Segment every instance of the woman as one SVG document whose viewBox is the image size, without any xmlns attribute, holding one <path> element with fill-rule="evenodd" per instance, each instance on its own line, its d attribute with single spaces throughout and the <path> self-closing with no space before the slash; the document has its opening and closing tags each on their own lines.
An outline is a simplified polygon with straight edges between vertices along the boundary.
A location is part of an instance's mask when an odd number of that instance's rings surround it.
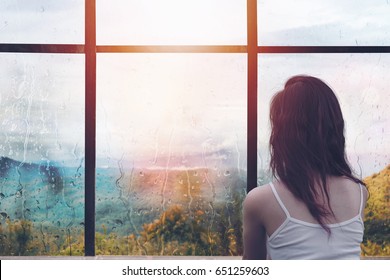
<svg viewBox="0 0 390 280">
<path fill-rule="evenodd" d="M 307 76 L 294 76 L 287 81 L 283 90 L 277 93 L 271 101 L 270 116 L 272 132 L 270 137 L 271 169 L 275 177 L 275 181 L 263 186 L 258 187 L 249 192 L 244 202 L 243 212 L 244 218 L 244 259 L 338 259 L 359 259 L 364 228 L 363 213 L 367 198 L 367 191 L 363 182 L 353 175 L 345 155 L 344 121 L 338 101 L 331 88 L 318 78 Z"/>
</svg>

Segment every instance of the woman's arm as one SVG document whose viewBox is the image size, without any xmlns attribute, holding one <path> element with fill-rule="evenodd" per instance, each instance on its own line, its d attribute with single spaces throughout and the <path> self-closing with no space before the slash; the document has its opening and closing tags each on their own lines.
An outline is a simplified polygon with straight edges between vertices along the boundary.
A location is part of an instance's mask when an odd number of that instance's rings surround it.
<svg viewBox="0 0 390 280">
<path fill-rule="evenodd" d="M 243 240 L 244 248 L 243 259 L 267 259 L 266 241 L 267 237 L 265 228 L 261 220 L 261 202 L 259 198 L 259 188 L 256 188 L 249 193 L 246 198 L 244 202 L 243 209 Z"/>
</svg>

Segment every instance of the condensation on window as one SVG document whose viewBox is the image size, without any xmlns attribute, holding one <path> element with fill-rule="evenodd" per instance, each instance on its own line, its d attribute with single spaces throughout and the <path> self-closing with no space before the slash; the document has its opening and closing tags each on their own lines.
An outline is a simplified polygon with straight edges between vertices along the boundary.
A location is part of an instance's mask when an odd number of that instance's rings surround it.
<svg viewBox="0 0 390 280">
<path fill-rule="evenodd" d="M 370 1 L 360 0 L 346 0 L 342 1 L 334 0 L 324 0 L 316 1 L 315 5 L 309 0 L 294 1 L 284 0 L 267 1 L 263 0 L 258 0 L 258 28 L 259 34 L 258 39 L 259 45 L 288 46 L 300 45 L 309 46 L 325 46 L 329 45 L 338 46 L 388 46 L 390 43 L 390 22 L 387 17 L 390 13 L 390 5 L 389 1 L 383 0 L 374 0 Z"/>
<path fill-rule="evenodd" d="M 1 54 L 0 79 L 0 237 L 0 255 L 83 255 L 84 191 L 84 93 L 84 64 L 83 57 L 79 55 L 17 54 Z"/>
<path fill-rule="evenodd" d="M 0 43 L 68 43 L 84 43 L 84 1 L 74 0 L 61 1 L 43 0 L 2 0 L 0 3 Z"/>
<path fill-rule="evenodd" d="M 96 228 L 96 253 L 118 255 L 238 255 L 242 253 L 241 230 L 241 206 L 246 188 L 246 61 L 245 55 L 231 54 L 124 54 L 108 55 L 98 55 L 97 92 L 97 113 Z"/>
</svg>

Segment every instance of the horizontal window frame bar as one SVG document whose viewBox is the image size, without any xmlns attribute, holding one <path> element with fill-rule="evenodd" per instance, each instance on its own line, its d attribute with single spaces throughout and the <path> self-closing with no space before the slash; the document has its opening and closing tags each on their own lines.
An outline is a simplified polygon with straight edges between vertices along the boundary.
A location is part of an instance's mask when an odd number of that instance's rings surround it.
<svg viewBox="0 0 390 280">
<path fill-rule="evenodd" d="M 95 47 L 97 53 L 248 53 L 248 45 L 158 45 L 99 45 Z M 306 53 L 390 53 L 390 46 L 257 46 L 257 54 L 283 54 Z M 0 43 L 0 53 L 50 53 L 85 54 L 85 45 L 81 44 L 30 44 L 8 43 Z"/>
<path fill-rule="evenodd" d="M 290 54 L 299 53 L 390 53 L 390 46 L 257 46 L 257 53 L 272 53 L 281 54 L 285 53 L 287 54 L 292 53 Z"/>
<path fill-rule="evenodd" d="M 85 53 L 85 45 L 79 44 L 18 44 L 0 43 L 0 52 L 21 53 L 81 53 L 81 54 Z"/>
<path fill-rule="evenodd" d="M 97 53 L 247 53 L 247 45 L 223 45 L 219 46 L 213 45 L 214 46 L 208 45 L 125 45 L 121 46 L 117 45 L 97 45 Z"/>
</svg>

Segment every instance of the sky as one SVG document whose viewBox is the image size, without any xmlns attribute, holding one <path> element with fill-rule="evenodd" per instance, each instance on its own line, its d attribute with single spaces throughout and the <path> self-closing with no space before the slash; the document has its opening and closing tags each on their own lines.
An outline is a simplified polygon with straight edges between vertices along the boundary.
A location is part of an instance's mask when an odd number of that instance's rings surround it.
<svg viewBox="0 0 390 280">
<path fill-rule="evenodd" d="M 387 17 L 390 13 L 390 4 L 388 0 L 315 0 L 298 0 L 294 1 L 282 0 L 258 0 L 258 14 L 259 44 L 270 45 L 376 45 L 390 46 L 390 22 Z"/>
<path fill-rule="evenodd" d="M 124 159 L 130 162 L 135 158 L 148 160 L 149 165 L 181 164 L 187 166 L 205 163 L 215 165 L 224 161 L 233 162 L 239 168 L 245 168 L 246 152 L 246 54 L 97 54 L 97 153 L 103 164 Z M 22 160 L 53 160 L 71 164 L 79 163 L 83 153 L 84 64 L 83 55 L 17 54 L 0 53 L 0 122 L 1 132 L 0 154 Z M 390 54 L 267 55 L 263 54 L 259 56 L 259 166 L 267 166 L 268 108 L 269 100 L 290 76 L 298 74 L 316 75 L 328 83 L 338 95 L 346 120 L 347 150 L 354 168 L 364 176 L 380 170 L 389 163 L 390 146 L 389 73 Z M 97 45 L 169 44 L 246 45 L 246 0 L 109 0 L 97 0 Z M 390 5 L 388 0 L 332 0 L 314 1 L 258 0 L 258 45 L 315 45 L 390 46 Z M 2 0 L 0 4 L 0 43 L 43 43 L 84 44 L 84 0 Z M 169 155 L 177 155 L 176 163 L 166 161 Z M 198 153 L 204 154 L 200 161 L 195 159 Z M 157 157 L 164 158 L 162 162 L 155 161 Z"/>
</svg>

